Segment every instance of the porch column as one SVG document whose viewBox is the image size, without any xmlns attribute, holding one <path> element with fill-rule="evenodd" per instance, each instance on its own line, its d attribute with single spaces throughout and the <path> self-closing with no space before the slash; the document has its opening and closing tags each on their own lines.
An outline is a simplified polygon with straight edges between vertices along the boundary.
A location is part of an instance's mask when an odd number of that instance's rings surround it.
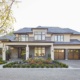
<svg viewBox="0 0 80 80">
<path fill-rule="evenodd" d="M 68 49 L 65 49 L 65 60 L 68 60 Z"/>
<path fill-rule="evenodd" d="M 2 54 L 2 60 L 6 60 L 6 47 L 3 43 Z"/>
<path fill-rule="evenodd" d="M 26 45 L 26 61 L 29 57 L 29 47 L 30 46 Z"/>
<path fill-rule="evenodd" d="M 54 49 L 52 44 L 51 47 L 51 59 L 54 60 Z"/>
</svg>

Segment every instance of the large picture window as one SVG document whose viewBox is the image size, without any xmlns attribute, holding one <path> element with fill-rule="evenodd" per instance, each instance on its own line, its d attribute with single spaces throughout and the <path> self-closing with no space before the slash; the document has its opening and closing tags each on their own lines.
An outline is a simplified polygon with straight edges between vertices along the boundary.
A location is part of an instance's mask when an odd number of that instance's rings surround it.
<svg viewBox="0 0 80 80">
<path fill-rule="evenodd" d="M 65 41 L 64 40 L 64 36 L 62 35 L 55 35 L 54 37 L 54 41 L 61 42 Z"/>
<path fill-rule="evenodd" d="M 35 40 L 45 40 L 45 32 L 36 32 L 34 33 L 35 37 Z"/>
<path fill-rule="evenodd" d="M 45 56 L 45 47 L 35 47 L 35 52 L 34 56 Z"/>
</svg>

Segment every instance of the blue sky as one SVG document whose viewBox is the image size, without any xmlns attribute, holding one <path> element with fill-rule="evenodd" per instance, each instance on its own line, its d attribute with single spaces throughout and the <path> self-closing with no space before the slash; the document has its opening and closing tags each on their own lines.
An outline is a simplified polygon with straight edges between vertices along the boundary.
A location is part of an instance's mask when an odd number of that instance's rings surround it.
<svg viewBox="0 0 80 80">
<path fill-rule="evenodd" d="M 16 23 L 14 25 L 14 30 L 17 30 L 24 27 L 29 27 L 44 26 L 53 26 L 66 28 L 70 28 L 75 30 L 80 31 L 80 0 L 18 0 L 22 2 L 18 3 L 18 7 L 15 5 L 14 4 L 13 9 L 14 15 L 16 19 Z"/>
</svg>

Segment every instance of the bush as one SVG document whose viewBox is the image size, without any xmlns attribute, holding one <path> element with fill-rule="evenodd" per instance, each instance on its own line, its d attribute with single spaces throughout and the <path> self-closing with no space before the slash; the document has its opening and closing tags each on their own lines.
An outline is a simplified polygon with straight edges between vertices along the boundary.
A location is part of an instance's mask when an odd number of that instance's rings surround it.
<svg viewBox="0 0 80 80">
<path fill-rule="evenodd" d="M 3 61 L 1 57 L 0 60 L 0 64 L 5 64 L 6 62 L 7 61 Z"/>
<path fill-rule="evenodd" d="M 57 61 L 53 61 L 46 59 L 47 60 L 41 59 L 30 59 L 28 60 L 24 62 L 25 61 L 21 62 L 14 62 L 7 64 L 2 67 L 7 68 L 5 67 L 14 68 L 46 68 L 44 67 L 49 68 L 64 68 L 62 67 L 68 68 L 68 65 L 61 63 Z M 27 64 L 24 63 L 27 62 Z"/>
</svg>

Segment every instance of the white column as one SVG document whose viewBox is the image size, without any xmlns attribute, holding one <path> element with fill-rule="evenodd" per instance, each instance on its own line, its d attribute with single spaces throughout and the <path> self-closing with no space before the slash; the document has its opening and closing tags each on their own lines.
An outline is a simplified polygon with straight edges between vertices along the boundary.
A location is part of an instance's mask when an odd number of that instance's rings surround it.
<svg viewBox="0 0 80 80">
<path fill-rule="evenodd" d="M 51 47 L 51 59 L 54 60 L 54 49 L 52 44 Z"/>
<path fill-rule="evenodd" d="M 68 60 L 68 49 L 65 49 L 65 60 Z"/>
<path fill-rule="evenodd" d="M 6 60 L 6 47 L 7 46 L 3 45 L 2 52 L 2 60 Z"/>
<path fill-rule="evenodd" d="M 26 45 L 26 61 L 29 57 L 29 47 L 30 46 Z"/>
</svg>

